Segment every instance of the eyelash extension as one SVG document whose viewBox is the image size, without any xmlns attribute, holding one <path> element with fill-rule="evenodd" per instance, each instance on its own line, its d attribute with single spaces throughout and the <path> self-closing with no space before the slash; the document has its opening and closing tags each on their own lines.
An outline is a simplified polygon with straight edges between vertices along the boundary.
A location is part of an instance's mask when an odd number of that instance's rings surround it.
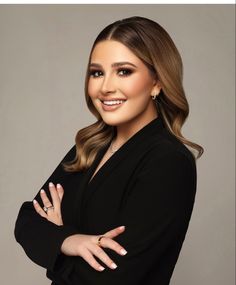
<svg viewBox="0 0 236 285">
<path fill-rule="evenodd" d="M 123 76 L 130 76 L 128 75 L 132 74 L 133 71 L 131 69 L 125 68 L 121 68 L 123 69 L 118 69 L 118 74 L 120 71 L 124 71 L 127 73 L 122 75 Z"/>
<path fill-rule="evenodd" d="M 124 71 L 127 73 L 120 76 L 124 77 L 129 76 L 129 75 L 133 73 L 134 72 L 130 69 L 126 68 L 121 68 L 116 71 L 119 73 L 122 71 L 124 72 Z M 99 77 L 102 75 L 96 76 L 94 75 L 97 73 L 102 73 L 102 71 L 100 70 L 92 70 L 90 71 L 89 72 L 89 76 L 91 76 L 95 78 Z"/>
<path fill-rule="evenodd" d="M 89 72 L 89 76 L 94 77 L 95 78 L 100 76 L 95 76 L 95 74 L 101 72 L 100 70 L 90 70 Z"/>
</svg>

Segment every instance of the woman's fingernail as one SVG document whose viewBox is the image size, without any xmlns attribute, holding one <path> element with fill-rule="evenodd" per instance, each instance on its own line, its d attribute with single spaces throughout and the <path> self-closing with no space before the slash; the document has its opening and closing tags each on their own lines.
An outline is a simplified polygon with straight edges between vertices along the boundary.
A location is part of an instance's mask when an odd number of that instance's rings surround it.
<svg viewBox="0 0 236 285">
<path fill-rule="evenodd" d="M 40 191 L 41 193 L 45 193 L 45 192 L 42 188 Z"/>
<path fill-rule="evenodd" d="M 57 188 L 61 188 L 62 186 L 59 184 L 57 184 Z"/>
<path fill-rule="evenodd" d="M 127 253 L 128 252 L 124 249 L 121 249 L 120 253 L 123 255 L 126 255 Z"/>
<path fill-rule="evenodd" d="M 37 202 L 34 198 L 33 203 L 33 204 L 37 204 Z"/>
<path fill-rule="evenodd" d="M 99 268 L 100 271 L 103 271 L 105 268 L 101 266 Z"/>
<path fill-rule="evenodd" d="M 125 226 L 120 226 L 119 229 L 121 230 L 125 228 Z"/>
<path fill-rule="evenodd" d="M 114 263 L 112 263 L 111 266 L 114 270 L 115 269 L 117 268 L 117 265 Z"/>
<path fill-rule="evenodd" d="M 53 187 L 54 185 L 51 181 L 49 184 L 49 187 Z"/>
</svg>

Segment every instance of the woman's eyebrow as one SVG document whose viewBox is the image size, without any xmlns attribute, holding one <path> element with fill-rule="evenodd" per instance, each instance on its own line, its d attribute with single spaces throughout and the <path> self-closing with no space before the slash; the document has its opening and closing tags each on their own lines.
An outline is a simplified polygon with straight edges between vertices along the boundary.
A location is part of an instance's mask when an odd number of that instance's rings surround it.
<svg viewBox="0 0 236 285">
<path fill-rule="evenodd" d="M 138 67 L 132 63 L 125 61 L 121 62 L 116 62 L 111 65 L 113 67 L 118 67 L 126 65 L 130 65 L 136 68 Z M 100 67 L 101 69 L 102 65 L 101 64 L 95 63 L 90 63 L 90 65 L 88 66 L 93 67 Z"/>
</svg>

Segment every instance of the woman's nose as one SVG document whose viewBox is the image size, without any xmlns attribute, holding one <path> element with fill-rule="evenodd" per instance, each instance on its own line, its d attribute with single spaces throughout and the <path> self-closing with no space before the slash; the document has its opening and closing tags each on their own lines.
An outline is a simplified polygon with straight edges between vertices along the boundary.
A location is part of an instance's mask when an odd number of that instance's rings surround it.
<svg viewBox="0 0 236 285">
<path fill-rule="evenodd" d="M 115 84 L 114 80 L 111 76 L 107 76 L 105 77 L 104 77 L 101 88 L 101 92 L 105 94 L 107 93 L 111 93 L 115 92 Z"/>
</svg>

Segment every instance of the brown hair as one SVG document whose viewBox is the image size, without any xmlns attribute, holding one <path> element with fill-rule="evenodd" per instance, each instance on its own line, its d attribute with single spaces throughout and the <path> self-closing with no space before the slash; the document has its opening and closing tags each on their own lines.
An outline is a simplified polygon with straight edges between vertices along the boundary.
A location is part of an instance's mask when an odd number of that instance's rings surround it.
<svg viewBox="0 0 236 285">
<path fill-rule="evenodd" d="M 183 67 L 181 57 L 174 43 L 168 33 L 157 23 L 149 19 L 142 17 L 136 16 L 114 22 L 103 29 L 96 38 L 91 50 L 88 63 L 85 81 L 85 95 L 88 108 L 97 117 L 97 122 L 89 126 L 78 131 L 75 139 L 76 143 L 76 156 L 74 160 L 64 165 L 66 171 L 77 171 L 84 170 L 90 167 L 95 158 L 97 153 L 105 146 L 110 143 L 115 132 L 115 128 L 104 123 L 100 115 L 94 106 L 88 94 L 89 66 L 92 53 L 97 43 L 106 40 L 114 40 L 123 44 L 131 50 L 148 68 L 151 72 L 155 74 L 162 88 L 157 101 L 157 108 L 158 112 L 162 117 L 167 129 L 184 144 L 192 148 L 198 152 L 196 159 L 203 154 L 204 149 L 199 145 L 184 138 L 181 133 L 181 129 L 189 113 L 189 107 L 183 87 Z"/>
</svg>

